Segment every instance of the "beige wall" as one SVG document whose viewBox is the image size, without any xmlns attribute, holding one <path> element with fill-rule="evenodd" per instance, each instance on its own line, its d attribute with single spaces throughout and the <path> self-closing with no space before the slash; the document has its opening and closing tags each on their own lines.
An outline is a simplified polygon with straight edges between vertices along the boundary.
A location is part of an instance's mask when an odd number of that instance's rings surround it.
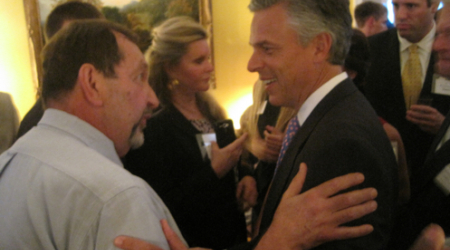
<svg viewBox="0 0 450 250">
<path fill-rule="evenodd" d="M 10 1 L 0 1 L 0 32 L 1 36 L 0 43 L 0 91 L 10 93 L 12 96 L 19 113 L 20 119 L 28 111 L 35 102 L 36 86 L 34 79 L 29 48 L 28 43 L 24 8 L 22 0 L 14 0 Z"/>
<path fill-rule="evenodd" d="M 229 116 L 235 121 L 235 127 L 238 127 L 238 120 L 243 111 L 251 104 L 251 95 L 253 84 L 257 80 L 258 76 L 247 71 L 247 62 L 251 55 L 252 49 L 249 44 L 250 27 L 252 15 L 247 6 L 249 1 L 237 0 L 212 0 L 214 56 L 217 88 L 211 92 L 224 107 L 228 112 Z"/>
</svg>

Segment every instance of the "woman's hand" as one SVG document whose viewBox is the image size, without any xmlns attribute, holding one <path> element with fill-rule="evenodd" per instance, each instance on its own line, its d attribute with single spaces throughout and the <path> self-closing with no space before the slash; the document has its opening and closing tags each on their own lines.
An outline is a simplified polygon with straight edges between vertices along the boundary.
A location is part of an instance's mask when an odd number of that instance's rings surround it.
<svg viewBox="0 0 450 250">
<path fill-rule="evenodd" d="M 211 164 L 214 171 L 219 178 L 221 178 L 227 174 L 237 163 L 241 154 L 242 154 L 244 141 L 247 139 L 248 135 L 249 134 L 245 133 L 243 135 L 227 146 L 223 148 L 219 148 L 216 142 L 211 143 L 212 150 L 211 151 Z"/>
<path fill-rule="evenodd" d="M 256 180 L 251 176 L 246 176 L 241 179 L 237 186 L 236 193 L 236 197 L 238 201 L 239 207 L 240 207 L 242 211 L 246 211 L 257 204 L 258 193 L 256 185 Z"/>
<path fill-rule="evenodd" d="M 254 156 L 263 161 L 273 163 L 277 161 L 281 147 L 283 139 L 285 134 L 281 131 L 271 126 L 266 126 L 266 130 L 264 132 L 265 140 L 259 137 L 251 139 L 250 147 L 250 151 Z"/>
</svg>

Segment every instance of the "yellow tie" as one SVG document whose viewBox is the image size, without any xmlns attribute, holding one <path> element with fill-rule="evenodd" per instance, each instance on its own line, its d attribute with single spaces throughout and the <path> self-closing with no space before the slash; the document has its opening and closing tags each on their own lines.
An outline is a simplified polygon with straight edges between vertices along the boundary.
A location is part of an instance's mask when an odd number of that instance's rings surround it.
<svg viewBox="0 0 450 250">
<path fill-rule="evenodd" d="M 408 110 L 412 104 L 416 104 L 419 98 L 422 87 L 422 69 L 421 64 L 417 50 L 418 50 L 418 46 L 416 44 L 412 44 L 409 48 L 409 58 L 406 63 L 402 75 L 403 89 L 406 107 Z"/>
</svg>

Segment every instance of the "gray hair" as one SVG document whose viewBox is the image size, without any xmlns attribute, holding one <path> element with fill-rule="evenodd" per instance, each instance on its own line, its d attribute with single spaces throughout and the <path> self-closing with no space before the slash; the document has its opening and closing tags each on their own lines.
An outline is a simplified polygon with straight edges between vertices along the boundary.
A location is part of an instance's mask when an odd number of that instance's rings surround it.
<svg viewBox="0 0 450 250">
<path fill-rule="evenodd" d="M 289 23 L 298 34 L 300 43 L 305 47 L 315 37 L 319 34 L 324 32 L 330 34 L 333 41 L 330 51 L 328 61 L 332 64 L 339 65 L 343 65 L 351 44 L 352 28 L 352 18 L 350 13 L 348 0 L 252 0 L 248 8 L 253 12 L 264 9 L 279 3 L 284 3 L 289 19 Z"/>
</svg>

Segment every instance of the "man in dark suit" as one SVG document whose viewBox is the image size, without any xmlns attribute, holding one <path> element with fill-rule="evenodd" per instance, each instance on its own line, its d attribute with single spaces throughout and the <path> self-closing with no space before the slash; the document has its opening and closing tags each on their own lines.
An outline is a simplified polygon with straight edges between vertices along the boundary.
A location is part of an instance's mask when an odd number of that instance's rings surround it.
<svg viewBox="0 0 450 250">
<path fill-rule="evenodd" d="M 395 16 L 396 29 L 392 29 L 376 35 L 369 38 L 371 53 L 371 64 L 366 79 L 365 94 L 377 113 L 388 122 L 398 129 L 404 143 L 408 164 L 414 176 L 419 167 L 423 165 L 426 155 L 435 135 L 439 129 L 444 119 L 444 115 L 450 110 L 450 97 L 439 91 L 433 91 L 434 57 L 431 53 L 435 30 L 434 17 L 439 1 L 435 0 L 393 0 Z M 418 90 L 414 96 L 405 97 L 404 91 L 408 90 L 404 79 L 406 64 L 410 57 L 409 48 L 416 44 L 420 64 L 421 74 L 417 77 L 419 82 Z"/>
<path fill-rule="evenodd" d="M 374 111 L 368 102 L 342 70 L 342 66 L 349 48 L 352 31 L 348 2 L 344 0 L 335 1 L 271 1 L 270 5 L 263 1 L 255 0 L 249 5 L 254 14 L 251 30 L 250 43 L 255 50 L 248 64 L 249 71 L 258 73 L 261 81 L 265 84 L 271 105 L 290 107 L 298 111 L 296 117 L 300 126 L 295 134 L 277 168 L 262 214 L 260 234 L 264 234 L 271 222 L 282 195 L 296 173 L 301 162 L 305 162 L 309 167 L 303 190 L 307 190 L 337 176 L 352 172 L 363 172 L 366 178 L 365 184 L 377 188 L 379 206 L 376 212 L 352 223 L 351 225 L 368 223 L 374 225 L 374 232 L 367 236 L 355 239 L 331 242 L 321 245 L 319 249 L 384 249 L 388 241 L 392 224 L 394 206 L 396 199 L 397 169 L 391 145 Z"/>
<path fill-rule="evenodd" d="M 449 112 L 434 140 L 430 148 L 424 165 L 417 170 L 417 175 L 412 177 L 411 182 L 411 201 L 401 210 L 396 227 L 400 228 L 394 231 L 396 236 L 392 243 L 392 249 L 406 249 L 417 236 L 422 228 L 431 223 L 439 224 L 443 229 L 446 235 L 450 235 L 450 146 L 450 112 Z M 433 48 L 437 55 L 436 69 L 441 76 L 450 79 L 450 1 L 446 0 L 442 13 L 439 18 L 436 31 L 437 35 L 434 42 Z"/>
</svg>

